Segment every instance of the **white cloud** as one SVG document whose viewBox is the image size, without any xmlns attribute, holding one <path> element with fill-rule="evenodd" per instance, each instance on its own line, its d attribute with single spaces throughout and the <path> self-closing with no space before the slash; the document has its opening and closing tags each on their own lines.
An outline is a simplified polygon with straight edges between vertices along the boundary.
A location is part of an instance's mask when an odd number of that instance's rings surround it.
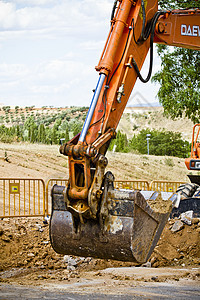
<svg viewBox="0 0 200 300">
<path fill-rule="evenodd" d="M 0 64 L 0 76 L 2 81 L 3 81 L 8 78 L 15 78 L 24 77 L 28 75 L 29 73 L 27 66 L 20 64 L 10 64 L 2 63 L 4 64 Z"/>
<path fill-rule="evenodd" d="M 49 1 L 52 5 L 46 7 L 47 1 L 38 1 L 16 1 L 19 3 L 24 3 L 23 7 L 19 7 L 15 4 L 11 2 L 4 2 L 0 1 L 0 27 L 3 29 L 29 29 L 54 28 L 60 27 L 69 28 L 77 27 L 82 28 L 82 26 L 90 28 L 96 27 L 97 24 L 102 21 L 101 17 L 105 17 L 105 15 L 108 15 L 108 9 L 110 9 L 110 1 L 106 0 L 97 3 L 93 0 L 71 1 Z"/>
<path fill-rule="evenodd" d="M 98 1 L 92 0 L 12 0 L 0 0 L 0 103 L 4 103 L 8 105 L 34 105 L 38 106 L 49 105 L 59 106 L 74 105 L 89 105 L 92 95 L 92 90 L 95 86 L 98 78 L 98 74 L 94 68 L 97 64 L 104 46 L 110 26 L 110 16 L 113 3 L 113 0 L 102 0 Z M 144 67 L 143 73 L 146 74 L 148 67 Z M 144 84 L 142 90 L 145 91 Z"/>
<path fill-rule="evenodd" d="M 14 0 L 14 1 L 17 4 L 29 6 L 35 6 L 40 5 L 38 6 L 44 5 L 48 5 L 56 2 L 54 1 L 56 0 Z M 12 3 L 13 1 L 13 0 L 11 0 L 7 1 Z M 59 1 L 60 0 L 56 1 L 59 2 Z"/>
<path fill-rule="evenodd" d="M 0 28 L 4 29 L 9 28 L 11 28 L 13 25 L 15 17 L 15 12 L 16 8 L 14 4 L 6 3 L 1 1 L 0 4 Z"/>
</svg>

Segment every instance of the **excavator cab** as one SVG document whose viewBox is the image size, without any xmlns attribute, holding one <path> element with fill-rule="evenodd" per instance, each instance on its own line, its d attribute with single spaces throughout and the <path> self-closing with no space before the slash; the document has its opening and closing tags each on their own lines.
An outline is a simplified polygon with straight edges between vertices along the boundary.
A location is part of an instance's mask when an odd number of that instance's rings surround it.
<svg viewBox="0 0 200 300">
<path fill-rule="evenodd" d="M 200 135 L 199 136 L 200 128 L 200 124 L 195 124 L 193 127 L 192 141 L 191 146 L 191 153 L 190 157 L 185 159 L 185 163 L 187 168 L 190 170 L 200 170 Z"/>
<path fill-rule="evenodd" d="M 181 35 L 181 24 L 190 24 L 192 18 L 195 23 L 199 18 L 200 10 L 158 11 L 158 0 L 149 1 L 141 0 L 122 0 L 114 2 L 111 20 L 110 31 L 98 65 L 96 69 L 99 73 L 99 79 L 93 95 L 90 107 L 81 133 L 65 144 L 61 145 L 60 152 L 68 157 L 69 165 L 69 186 L 63 186 L 55 185 L 52 189 L 52 209 L 50 225 L 50 240 L 55 251 L 59 253 L 81 256 L 86 256 L 142 263 L 148 260 L 160 236 L 172 209 L 172 205 L 177 199 L 177 195 L 172 195 L 170 199 L 163 200 L 162 194 L 154 192 L 146 194 L 142 191 L 134 190 L 118 190 L 114 188 L 114 175 L 106 169 L 108 162 L 105 155 L 111 141 L 116 135 L 116 129 L 127 103 L 138 76 L 144 83 L 150 79 L 152 68 L 153 42 L 164 44 L 170 44 L 174 46 L 185 46 L 190 39 L 189 48 L 199 49 L 198 39 L 191 39 Z M 150 48 L 150 66 L 148 75 L 146 79 L 142 78 L 140 71 L 144 62 Z"/>
</svg>

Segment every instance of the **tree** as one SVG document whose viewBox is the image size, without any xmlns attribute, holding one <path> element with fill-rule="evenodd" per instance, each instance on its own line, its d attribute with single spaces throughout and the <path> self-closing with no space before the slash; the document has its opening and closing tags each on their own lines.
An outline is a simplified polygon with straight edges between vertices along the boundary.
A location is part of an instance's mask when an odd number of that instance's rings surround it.
<svg viewBox="0 0 200 300">
<path fill-rule="evenodd" d="M 170 9 L 193 8 L 199 8 L 200 6 L 200 0 L 159 0 L 159 7 L 162 9 Z"/>
<path fill-rule="evenodd" d="M 17 115 L 19 112 L 19 106 L 15 106 L 15 114 Z"/>
<path fill-rule="evenodd" d="M 37 126 L 35 123 L 31 125 L 29 129 L 29 138 L 31 143 L 33 143 L 37 141 L 38 129 L 37 131 Z"/>
<path fill-rule="evenodd" d="M 114 145 L 116 145 L 116 147 L 115 151 L 117 152 L 121 152 L 125 153 L 129 152 L 128 142 L 127 135 L 122 133 L 120 132 L 122 131 L 118 131 L 117 134 L 116 139 L 112 139 L 111 144 L 110 142 L 109 150 L 113 151 Z"/>
<path fill-rule="evenodd" d="M 72 119 L 68 124 L 69 131 L 72 131 L 73 132 L 73 136 L 76 136 L 82 129 L 82 122 L 78 121 L 80 120 Z"/>
<path fill-rule="evenodd" d="M 46 141 L 45 129 L 44 124 L 40 124 L 39 126 L 38 133 L 38 137 L 37 138 L 38 142 L 45 143 Z"/>
<path fill-rule="evenodd" d="M 54 125 L 51 133 L 51 143 L 54 144 L 58 144 L 58 136 L 57 129 L 57 125 Z"/>
<path fill-rule="evenodd" d="M 191 50 L 192 49 L 174 48 L 173 51 L 167 47 L 159 44 L 158 49 L 158 53 L 162 60 L 161 71 L 157 72 L 153 77 L 151 81 L 158 82 L 161 86 L 158 93 L 159 102 L 163 105 L 165 114 L 175 118 L 182 117 L 184 114 L 195 123 L 199 121 L 200 115 L 200 75 L 200 55 L 199 51 Z M 194 8 L 200 8 L 200 0 L 192 0 L 188 1 L 184 0 L 181 1 L 177 0 L 160 0 L 159 5 L 161 9 Z"/>
<path fill-rule="evenodd" d="M 28 137 L 31 143 L 37 142 L 36 141 L 38 132 L 37 134 L 38 129 L 37 131 L 37 126 L 34 120 L 34 117 L 32 116 L 30 117 L 25 121 L 24 128 L 26 130 L 28 130 Z"/>
<path fill-rule="evenodd" d="M 163 131 L 144 129 L 136 136 L 135 134 L 134 136 L 131 140 L 129 144 L 130 149 L 136 150 L 143 154 L 147 154 L 147 144 L 146 137 L 147 139 L 147 134 L 151 134 L 149 146 L 149 151 L 151 155 L 155 155 L 164 156 L 164 155 L 181 157 L 186 157 L 189 151 L 190 151 L 190 147 L 189 142 L 181 140 L 181 134 L 176 132 L 168 131 Z"/>
<path fill-rule="evenodd" d="M 68 142 L 69 140 L 69 131 L 68 127 L 66 127 L 65 134 L 65 142 Z"/>
</svg>

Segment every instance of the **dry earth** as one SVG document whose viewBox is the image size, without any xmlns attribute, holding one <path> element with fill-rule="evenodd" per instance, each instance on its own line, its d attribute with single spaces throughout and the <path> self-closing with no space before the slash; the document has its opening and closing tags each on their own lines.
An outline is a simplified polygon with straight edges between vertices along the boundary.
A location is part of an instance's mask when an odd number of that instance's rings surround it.
<svg viewBox="0 0 200 300">
<path fill-rule="evenodd" d="M 43 145 L 24 143 L 8 144 L 0 143 L 0 158 L 1 178 L 5 177 L 28 178 L 42 178 L 45 182 L 50 178 L 68 178 L 68 162 L 67 158 L 59 153 L 59 146 L 55 145 Z M 173 157 L 169 157 L 151 156 L 127 153 L 116 153 L 108 152 L 107 156 L 109 163 L 107 169 L 114 173 L 116 180 L 127 180 L 142 179 L 150 181 L 155 180 L 183 181 L 187 181 L 187 171 L 184 163 L 184 159 Z M 4 160 L 7 155 L 8 161 Z"/>
<path fill-rule="evenodd" d="M 1 260 L 0 271 L 0 279 L 3 284 L 14 284 L 32 286 L 42 286 L 46 287 L 62 283 L 67 291 L 73 292 L 92 293 L 102 292 L 102 284 L 104 288 L 103 292 L 107 294 L 112 293 L 126 294 L 126 290 L 131 286 L 135 286 L 147 283 L 177 283 L 186 285 L 191 284 L 198 286 L 200 278 L 200 247 L 199 243 L 200 225 L 199 219 L 194 222 L 191 226 L 186 225 L 179 231 L 174 233 L 170 230 L 175 220 L 169 221 L 150 259 L 151 265 L 147 263 L 147 267 L 137 267 L 130 263 L 126 263 L 109 260 L 104 260 L 63 255 L 56 254 L 51 247 L 48 232 L 48 225 L 43 224 L 42 219 L 26 219 L 10 219 L 1 220 L 0 231 L 0 254 Z"/>
<path fill-rule="evenodd" d="M 174 233 L 170 230 L 176 220 L 170 220 L 166 226 L 162 235 L 150 259 L 151 268 L 135 267 L 130 263 L 115 262 L 110 260 L 102 260 L 58 255 L 52 249 L 49 242 L 48 225 L 43 224 L 43 220 L 39 218 L 29 219 L 23 218 L 19 219 L 3 219 L 0 223 L 0 249 L 1 271 L 0 276 L 3 284 L 35 285 L 52 286 L 62 282 L 68 291 L 78 290 L 87 293 L 98 292 L 104 287 L 103 291 L 109 294 L 116 293 L 125 295 L 130 286 L 135 286 L 139 284 L 162 282 L 180 282 L 185 285 L 190 283 L 198 285 L 200 276 L 199 266 L 200 262 L 200 219 L 194 219 L 191 226 L 184 224 L 180 230 Z M 1 177 L 21 177 L 42 178 L 46 181 L 50 178 L 68 178 L 67 159 L 59 154 L 58 146 L 52 146 L 21 144 L 0 144 L 0 163 Z M 108 153 L 109 168 L 118 180 L 130 179 L 145 179 L 149 181 L 157 179 L 185 181 L 187 172 L 183 160 L 178 158 L 146 156 L 131 154 Z M 7 156 L 5 161 L 5 151 Z"/>
<path fill-rule="evenodd" d="M 185 117 L 174 120 L 173 121 L 170 117 L 166 117 L 163 113 L 164 111 L 162 107 L 143 107 L 139 108 L 133 107 L 127 107 L 124 112 L 119 124 L 118 129 L 127 134 L 128 138 L 131 138 L 134 134 L 138 134 L 141 129 L 162 130 L 177 132 L 181 133 L 183 139 L 191 142 L 192 136 L 192 131 L 193 125 L 192 121 Z"/>
</svg>

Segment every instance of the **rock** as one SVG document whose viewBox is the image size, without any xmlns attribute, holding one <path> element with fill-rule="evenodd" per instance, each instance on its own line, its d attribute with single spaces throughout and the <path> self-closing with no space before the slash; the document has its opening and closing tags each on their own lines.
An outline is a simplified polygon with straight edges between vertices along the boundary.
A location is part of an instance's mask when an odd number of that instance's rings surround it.
<svg viewBox="0 0 200 300">
<path fill-rule="evenodd" d="M 75 269 L 75 266 L 72 266 L 68 265 L 67 268 L 67 270 L 72 271 L 76 270 Z"/>
<path fill-rule="evenodd" d="M 35 264 L 35 266 L 40 266 L 44 263 L 41 261 L 37 261 L 33 264 Z"/>
<path fill-rule="evenodd" d="M 151 261 L 150 261 L 152 265 L 157 261 L 157 257 L 153 256 L 151 259 Z"/>
<path fill-rule="evenodd" d="M 27 256 L 28 257 L 30 258 L 35 257 L 34 253 L 28 253 Z"/>
<path fill-rule="evenodd" d="M 36 230 L 40 231 L 42 228 L 40 224 L 35 224 Z"/>
<path fill-rule="evenodd" d="M 168 223 L 170 224 L 168 225 L 173 225 L 174 224 L 174 220 L 172 219 L 170 219 Z"/>
<path fill-rule="evenodd" d="M 193 211 L 191 210 L 189 211 L 187 211 L 181 214 L 181 217 L 182 215 L 191 219 L 193 218 Z"/>
<path fill-rule="evenodd" d="M 61 280 L 65 280 L 69 281 L 69 278 L 65 276 L 61 278 L 63 279 Z"/>
<path fill-rule="evenodd" d="M 84 262 L 86 263 L 90 263 L 92 260 L 92 258 L 90 257 L 86 257 L 88 258 L 85 258 Z"/>
<path fill-rule="evenodd" d="M 192 224 L 198 224 L 200 220 L 199 218 L 193 218 L 192 220 Z"/>
<path fill-rule="evenodd" d="M 181 214 L 181 221 L 188 225 L 191 225 L 192 223 L 193 215 L 193 211 L 191 210 L 189 211 L 187 211 Z"/>
<path fill-rule="evenodd" d="M 64 255 L 63 260 L 64 263 L 68 263 L 68 261 L 70 258 L 70 256 L 68 255 Z"/>
<path fill-rule="evenodd" d="M 176 220 L 174 224 L 171 229 L 171 230 L 173 233 L 179 231 L 184 228 L 184 225 L 181 220 L 177 220 L 177 222 Z"/>
<path fill-rule="evenodd" d="M 9 233 L 8 236 L 10 239 L 13 239 L 13 234 Z"/>
<path fill-rule="evenodd" d="M 173 259 L 175 260 L 173 261 L 178 262 L 178 259 L 176 258 Z"/>
<path fill-rule="evenodd" d="M 188 225 L 192 225 L 192 219 L 188 217 L 185 216 L 181 216 L 181 221 Z"/>
<path fill-rule="evenodd" d="M 72 267 L 77 267 L 77 261 L 69 256 L 68 255 L 64 255 L 63 260 L 64 262 L 68 264 L 69 267 L 74 266 Z"/>
<path fill-rule="evenodd" d="M 68 266 L 72 266 L 76 267 L 77 265 L 77 263 L 75 259 L 70 258 L 69 260 L 68 258 Z"/>
<path fill-rule="evenodd" d="M 198 264 L 200 264 L 200 258 L 193 258 L 193 263 Z"/>
<path fill-rule="evenodd" d="M 49 241 L 44 241 L 41 243 L 45 244 L 49 244 Z"/>
<path fill-rule="evenodd" d="M 9 241 L 10 243 L 10 238 L 7 236 L 6 236 L 2 237 L 2 239 L 3 241 L 8 243 Z"/>
<path fill-rule="evenodd" d="M 183 267 L 185 267 L 185 263 L 184 263 L 180 265 Z"/>
<path fill-rule="evenodd" d="M 48 268 L 50 269 L 54 269 L 54 264 L 50 263 L 52 264 L 48 264 Z"/>
<path fill-rule="evenodd" d="M 142 267 L 152 268 L 151 267 L 151 262 L 147 262 L 143 264 L 142 263 Z"/>
<path fill-rule="evenodd" d="M 153 276 L 152 275 L 151 280 L 154 281 L 158 282 L 159 281 L 158 276 Z"/>
<path fill-rule="evenodd" d="M 2 236 L 4 232 L 3 227 L 0 226 L 0 236 Z"/>
</svg>

